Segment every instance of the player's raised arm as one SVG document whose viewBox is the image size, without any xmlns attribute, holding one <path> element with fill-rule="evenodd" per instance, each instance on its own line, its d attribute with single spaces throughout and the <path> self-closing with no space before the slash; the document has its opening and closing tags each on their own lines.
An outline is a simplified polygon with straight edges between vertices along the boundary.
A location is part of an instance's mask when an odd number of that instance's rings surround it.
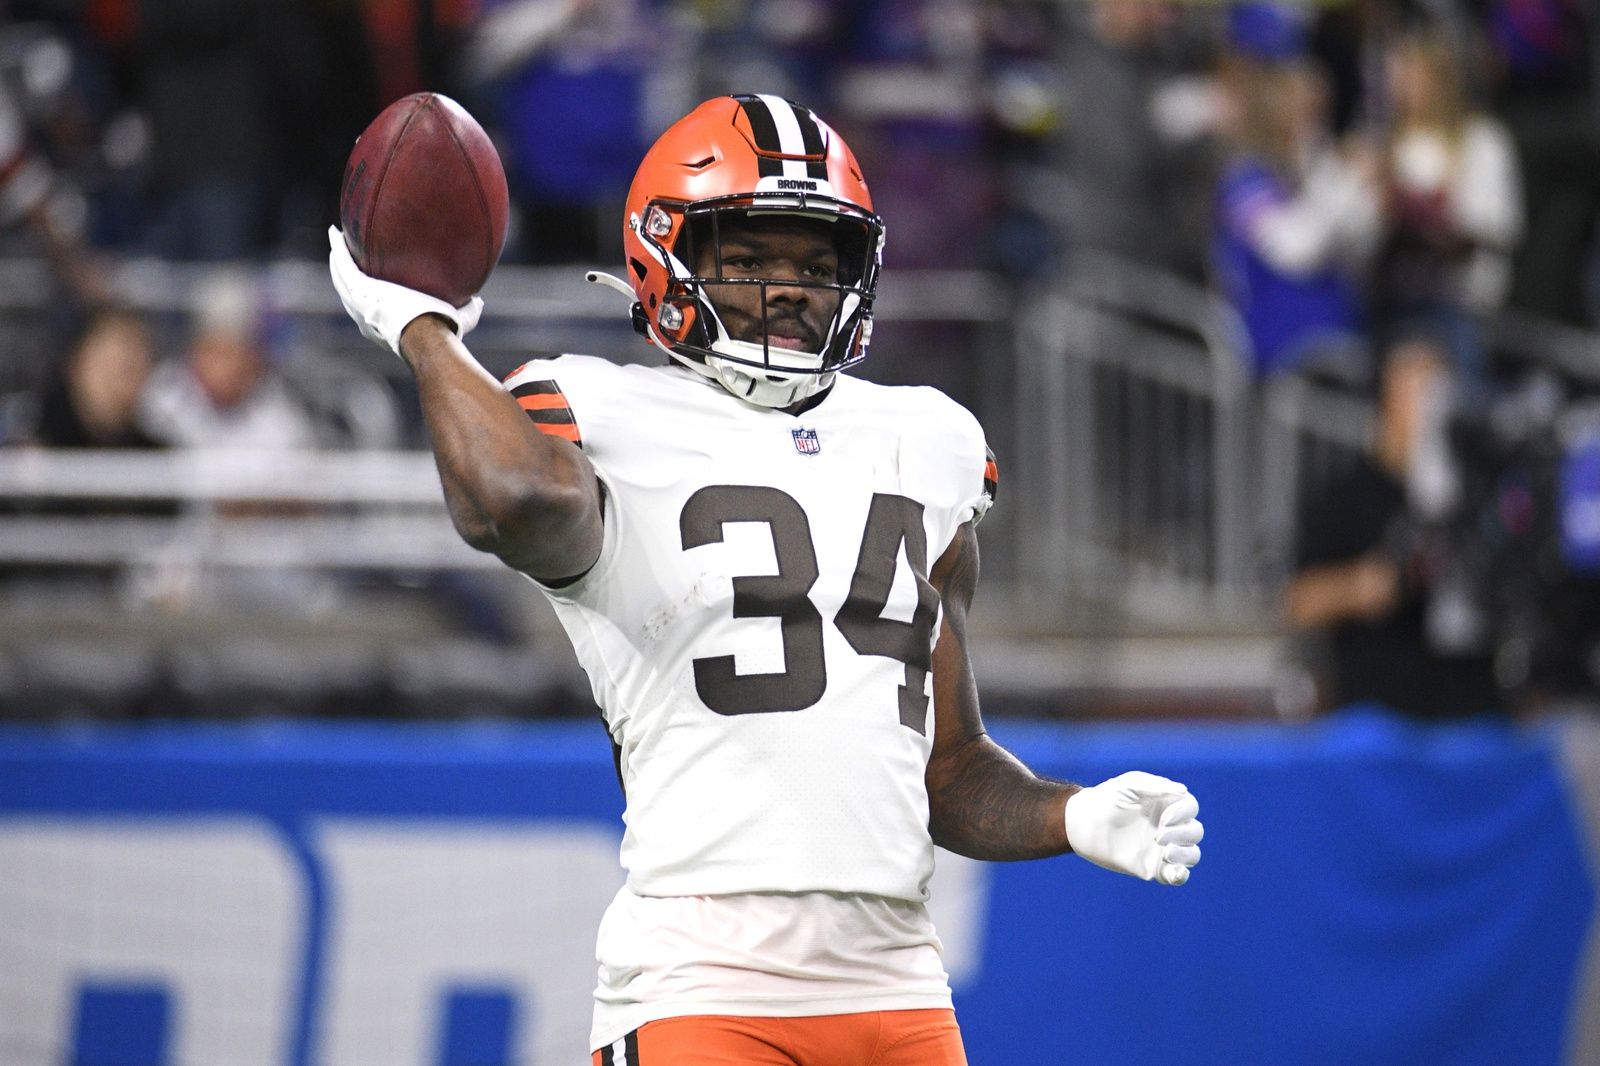
<svg viewBox="0 0 1600 1066">
<path fill-rule="evenodd" d="M 568 442 L 540 433 L 506 390 L 472 356 L 459 338 L 475 326 L 483 305 L 477 296 L 459 309 L 424 293 L 365 275 L 354 262 L 337 228 L 330 230 L 330 269 L 342 303 L 365 335 L 400 355 L 413 371 L 451 517 L 458 532 L 473 547 L 495 554 L 513 568 L 549 582 L 584 573 L 599 555 L 602 530 L 601 490 L 595 472 L 583 452 Z"/>
<path fill-rule="evenodd" d="M 1072 851 L 1108 869 L 1172 885 L 1183 884 L 1200 856 L 1198 845 L 1203 833 L 1196 802 L 1183 786 L 1152 774 L 1133 771 L 1091 788 L 1041 779 L 988 736 L 983 725 L 966 642 L 966 621 L 979 576 L 977 532 L 967 523 L 934 567 L 929 579 L 940 594 L 943 611 L 940 634 L 933 653 L 934 743 L 926 773 L 930 810 L 930 830 L 935 843 L 959 854 L 986 860 L 1013 860 L 1043 857 Z"/>
</svg>

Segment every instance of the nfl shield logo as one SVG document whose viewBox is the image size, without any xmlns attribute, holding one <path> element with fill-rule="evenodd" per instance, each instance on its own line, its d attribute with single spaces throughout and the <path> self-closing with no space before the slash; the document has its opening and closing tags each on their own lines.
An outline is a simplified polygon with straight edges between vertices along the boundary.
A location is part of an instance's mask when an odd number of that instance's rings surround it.
<svg viewBox="0 0 1600 1066">
<path fill-rule="evenodd" d="M 791 432 L 798 452 L 802 454 L 816 454 L 820 452 L 820 443 L 816 429 L 795 428 Z"/>
</svg>

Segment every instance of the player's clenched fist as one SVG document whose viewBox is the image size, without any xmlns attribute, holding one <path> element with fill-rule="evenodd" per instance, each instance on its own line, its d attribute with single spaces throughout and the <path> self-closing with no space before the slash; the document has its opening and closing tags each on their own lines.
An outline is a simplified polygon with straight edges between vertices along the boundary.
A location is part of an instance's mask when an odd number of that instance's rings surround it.
<svg viewBox="0 0 1600 1066">
<path fill-rule="evenodd" d="M 1108 869 L 1169 885 L 1182 885 L 1187 881 L 1192 868 L 1199 860 L 1203 826 L 1197 817 L 1200 804 L 1184 785 L 1144 771 L 1130 771 L 1072 795 L 1066 803 L 1065 820 L 1069 844 L 1078 855 Z"/>
</svg>

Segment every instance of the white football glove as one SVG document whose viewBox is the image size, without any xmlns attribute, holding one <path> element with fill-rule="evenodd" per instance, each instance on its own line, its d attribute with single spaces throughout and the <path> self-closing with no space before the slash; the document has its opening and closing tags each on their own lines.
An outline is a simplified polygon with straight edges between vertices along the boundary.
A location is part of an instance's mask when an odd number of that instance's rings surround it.
<svg viewBox="0 0 1600 1066">
<path fill-rule="evenodd" d="M 362 334 L 398 355 L 400 337 L 406 326 L 422 315 L 431 313 L 441 315 L 452 323 L 458 335 L 465 336 L 477 325 L 484 306 L 481 297 L 475 295 L 465 304 L 458 308 L 443 300 L 401 285 L 374 278 L 364 273 L 354 261 L 338 227 L 329 227 L 330 252 L 329 261 L 333 283 L 347 312 L 360 328 Z"/>
<path fill-rule="evenodd" d="M 1199 803 L 1184 785 L 1150 773 L 1133 770 L 1071 795 L 1065 806 L 1065 824 L 1069 843 L 1075 853 L 1104 868 L 1169 885 L 1182 885 L 1188 880 L 1191 868 L 1199 861 L 1203 826 L 1197 818 Z"/>
</svg>

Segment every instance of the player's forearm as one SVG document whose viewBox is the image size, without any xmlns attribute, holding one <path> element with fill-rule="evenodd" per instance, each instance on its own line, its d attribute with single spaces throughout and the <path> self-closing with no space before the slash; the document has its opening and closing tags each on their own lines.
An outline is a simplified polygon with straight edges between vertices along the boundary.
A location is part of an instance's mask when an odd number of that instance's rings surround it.
<svg viewBox="0 0 1600 1066">
<path fill-rule="evenodd" d="M 936 844 L 971 858 L 1002 861 L 1047 857 L 1068 850 L 1064 820 L 1065 803 L 1076 787 L 1041 779 L 987 736 L 979 708 L 977 688 L 967 650 L 966 619 L 979 577 L 979 549 L 974 527 L 966 523 L 934 566 L 929 580 L 940 593 L 943 610 L 940 636 L 933 649 L 933 696 L 936 723 L 934 748 L 925 775 L 930 807 L 930 831 Z"/>
<path fill-rule="evenodd" d="M 979 735 L 930 766 L 928 780 L 930 807 L 930 829 L 935 843 L 955 853 L 978 859 L 1004 861 L 1041 858 L 1069 851 L 1064 822 L 1065 801 L 1079 787 L 1040 778 L 986 735 Z"/>
<path fill-rule="evenodd" d="M 506 391 L 477 362 L 442 321 L 424 317 L 406 328 L 400 350 L 416 377 L 420 400 L 452 520 L 464 539 L 478 549 L 494 553 L 518 569 L 546 578 L 576 574 L 591 564 L 598 548 L 599 496 L 594 472 L 579 450 L 538 432 Z"/>
</svg>

